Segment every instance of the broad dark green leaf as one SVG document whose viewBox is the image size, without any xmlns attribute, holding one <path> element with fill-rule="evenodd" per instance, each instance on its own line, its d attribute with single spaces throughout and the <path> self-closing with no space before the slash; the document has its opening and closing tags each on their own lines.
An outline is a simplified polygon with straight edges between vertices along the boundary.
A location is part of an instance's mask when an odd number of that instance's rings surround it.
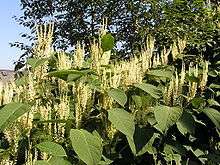
<svg viewBox="0 0 220 165">
<path fill-rule="evenodd" d="M 134 117 L 129 113 L 123 109 L 118 108 L 114 108 L 109 110 L 108 111 L 108 119 L 110 120 L 114 127 L 127 136 L 133 139 L 133 137 L 135 129 Z"/>
<path fill-rule="evenodd" d="M 10 103 L 4 106 L 0 111 L 0 130 L 2 131 L 12 123 L 15 121 L 24 114 L 30 110 L 30 106 L 26 104 L 22 103 L 19 103 L 14 102 Z"/>
<path fill-rule="evenodd" d="M 62 146 L 56 143 L 48 141 L 49 142 L 43 142 L 39 144 L 36 145 L 37 148 L 41 150 L 41 151 L 54 156 L 59 156 L 63 157 L 61 156 L 66 156 L 66 153 Z"/>
<path fill-rule="evenodd" d="M 30 58 L 27 60 L 27 64 L 31 65 L 31 66 L 33 69 L 39 66 L 44 64 L 48 59 L 49 58 L 44 58 L 38 59 L 34 58 Z"/>
<path fill-rule="evenodd" d="M 179 120 L 176 124 L 177 124 L 177 127 L 182 134 L 185 135 L 187 133 L 189 133 L 193 135 L 195 132 L 195 121 L 193 117 L 190 113 L 186 112 L 183 112 L 183 114 Z"/>
<path fill-rule="evenodd" d="M 125 134 L 128 141 L 130 147 L 133 153 L 136 154 L 136 148 L 135 146 L 133 137 L 135 129 L 134 117 L 129 113 L 123 109 L 117 108 L 112 109 L 108 110 L 108 118 L 111 122 L 115 128 L 124 134 Z"/>
<path fill-rule="evenodd" d="M 134 86 L 146 92 L 152 96 L 154 98 L 159 99 L 160 98 L 162 93 L 161 94 L 161 90 L 160 90 L 155 86 L 151 84 L 143 83 L 139 84 L 135 84 Z"/>
<path fill-rule="evenodd" d="M 150 140 L 153 136 L 154 132 L 154 129 L 150 127 L 141 127 L 137 126 L 135 127 L 134 138 L 134 143 L 136 148 L 136 152 L 139 153 L 145 146 Z"/>
<path fill-rule="evenodd" d="M 111 89 L 108 93 L 109 96 L 111 97 L 118 103 L 122 106 L 124 107 L 124 105 L 125 105 L 127 101 L 127 97 L 124 91 L 120 89 Z"/>
<path fill-rule="evenodd" d="M 107 34 L 103 36 L 102 35 L 101 42 L 101 46 L 104 52 L 107 51 L 112 50 L 114 46 L 115 42 L 115 40 L 113 36 L 109 33 L 110 34 Z"/>
<path fill-rule="evenodd" d="M 206 108 L 201 112 L 205 113 L 216 126 L 220 131 L 220 112 L 215 109 L 211 108 Z"/>
<path fill-rule="evenodd" d="M 159 106 L 155 106 L 157 107 L 154 107 L 154 112 L 155 118 L 158 124 L 157 123 L 157 128 L 162 131 L 165 132 L 173 125 L 178 121 L 182 114 L 182 109 L 178 107 Z"/>
<path fill-rule="evenodd" d="M 155 146 L 154 148 L 153 144 L 155 140 L 159 135 L 159 134 L 154 133 L 153 135 L 147 143 L 137 154 L 138 156 L 142 155 L 147 152 L 150 154 L 155 154 L 157 152 Z"/>
<path fill-rule="evenodd" d="M 98 137 L 97 136 L 92 134 L 85 130 L 71 129 L 70 133 L 70 137 L 72 144 L 74 150 L 81 160 L 87 164 L 88 165 L 96 165 L 101 161 L 102 153 L 102 140 Z"/>
</svg>

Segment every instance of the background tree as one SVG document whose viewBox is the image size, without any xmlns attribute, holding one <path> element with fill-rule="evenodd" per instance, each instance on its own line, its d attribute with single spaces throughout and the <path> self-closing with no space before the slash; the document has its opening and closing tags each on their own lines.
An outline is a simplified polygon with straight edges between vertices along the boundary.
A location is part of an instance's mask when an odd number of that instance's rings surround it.
<svg viewBox="0 0 220 165">
<path fill-rule="evenodd" d="M 38 0 L 21 0 L 20 3 L 23 11 L 23 15 L 19 17 L 15 17 L 16 21 L 21 25 L 30 29 L 32 34 L 22 34 L 22 36 L 31 40 L 35 39 L 32 35 L 35 31 L 35 24 L 51 21 L 55 22 L 54 44 L 54 48 L 67 50 L 73 47 L 79 41 L 83 42 L 88 46 L 92 38 L 96 36 L 102 22 L 103 18 L 108 18 L 109 31 L 113 34 L 117 42 L 117 48 L 118 58 L 137 51 L 138 51 L 145 45 L 146 39 L 148 34 L 155 35 L 157 43 L 160 43 L 159 47 L 163 46 L 161 42 L 168 47 L 177 37 L 183 37 L 187 38 L 189 44 L 199 46 L 204 45 L 213 41 L 214 34 L 216 26 L 216 10 L 217 2 L 206 2 L 206 0 L 195 0 L 191 1 L 185 0 L 176 0 L 172 1 L 168 0 L 119 0 L 89 0 L 48 0 L 44 1 Z M 30 51 L 25 54 L 22 57 L 30 53 L 31 47 L 18 42 L 11 45 Z"/>
</svg>

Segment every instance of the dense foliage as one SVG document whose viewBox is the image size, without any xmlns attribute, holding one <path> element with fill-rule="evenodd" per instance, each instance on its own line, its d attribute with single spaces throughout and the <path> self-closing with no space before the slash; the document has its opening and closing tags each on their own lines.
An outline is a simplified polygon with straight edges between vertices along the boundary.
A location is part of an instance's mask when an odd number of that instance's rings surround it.
<svg viewBox="0 0 220 165">
<path fill-rule="evenodd" d="M 50 0 L 46 1 L 34 0 L 21 0 L 22 9 L 25 14 L 16 20 L 24 26 L 30 28 L 35 36 L 22 35 L 32 40 L 32 46 L 28 48 L 18 42 L 13 45 L 30 51 L 27 60 L 18 62 L 23 68 L 16 76 L 15 82 L 0 85 L 0 164 L 31 164 L 41 165 L 80 164 L 96 165 L 111 164 L 115 165 L 144 164 L 204 164 L 217 165 L 220 161 L 220 66 L 220 26 L 219 22 L 220 10 L 219 3 L 214 1 L 196 0 L 189 1 L 183 0 L 163 0 L 159 1 L 151 0 L 124 0 L 118 1 L 94 0 L 90 1 L 82 0 Z M 42 26 L 34 26 L 49 21 L 55 22 Z M 104 17 L 108 18 L 108 27 L 105 18 L 102 27 L 101 23 Z M 63 50 L 68 50 L 73 47 L 74 49 L 71 53 Z"/>
<path fill-rule="evenodd" d="M 220 150 L 220 117 L 218 97 L 219 97 L 219 85 L 212 79 L 219 79 L 220 74 L 219 69 L 220 62 L 215 60 L 211 63 L 201 56 L 193 60 L 190 55 L 183 53 L 187 45 L 187 40 L 178 38 L 170 48 L 165 47 L 159 52 L 155 52 L 155 37 L 147 35 L 147 42 L 144 48 L 137 54 L 126 60 L 110 59 L 115 42 L 114 37 L 106 29 L 106 25 L 101 28 L 99 36 L 91 45 L 89 56 L 85 52 L 84 45 L 77 44 L 73 55 L 62 52 L 54 52 L 51 47 L 53 32 L 53 24 L 37 27 L 37 42 L 34 47 L 33 57 L 28 59 L 25 69 L 15 83 L 7 84 L 0 88 L 1 97 L 0 124 L 1 136 L 0 151 L 2 164 L 35 164 L 39 165 L 58 164 L 86 164 L 90 165 L 105 164 L 178 164 L 218 164 L 220 160 L 219 154 Z M 217 53 L 213 57 L 220 59 Z"/>
<path fill-rule="evenodd" d="M 21 0 L 20 3 L 24 15 L 15 17 L 17 22 L 23 26 L 31 30 L 31 34 L 35 34 L 35 25 L 44 22 L 51 21 L 55 23 L 55 29 L 53 41 L 53 45 L 55 49 L 70 50 L 74 47 L 78 41 L 84 42 L 86 51 L 91 45 L 91 41 L 93 37 L 98 35 L 98 31 L 103 21 L 103 18 L 107 18 L 108 24 L 108 29 L 115 38 L 116 40 L 116 45 L 114 54 L 117 54 L 117 59 L 140 51 L 145 43 L 148 35 L 150 34 L 154 36 L 156 40 L 155 47 L 160 50 L 164 46 L 169 47 L 178 37 L 183 38 L 187 38 L 188 44 L 195 48 L 200 48 L 212 43 L 215 36 L 216 26 L 218 24 L 219 14 L 217 14 L 218 2 L 206 0 L 172 0 L 119 0 L 65 0 L 49 0 L 45 1 L 37 0 Z M 28 51 L 23 55 L 25 56 L 31 54 L 32 46 L 27 46 L 26 44 L 17 42 L 11 45 L 16 46 Z M 32 41 L 37 38 L 33 35 L 29 34 L 22 34 L 22 37 L 28 38 Z M 18 63 L 17 68 L 20 68 L 19 64 L 22 64 L 22 59 L 20 59 L 21 63 Z"/>
</svg>

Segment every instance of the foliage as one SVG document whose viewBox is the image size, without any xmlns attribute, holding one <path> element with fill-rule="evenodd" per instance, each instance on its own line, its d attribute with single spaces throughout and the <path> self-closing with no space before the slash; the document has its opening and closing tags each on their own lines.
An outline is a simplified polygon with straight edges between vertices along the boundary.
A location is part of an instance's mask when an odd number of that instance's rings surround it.
<svg viewBox="0 0 220 165">
<path fill-rule="evenodd" d="M 219 2 L 211 2 L 204 0 L 195 0 L 191 1 L 185 0 L 173 0 L 175 1 L 165 0 L 158 1 L 152 0 L 143 1 L 137 0 L 115 0 L 111 1 L 103 0 L 70 0 L 52 0 L 46 1 L 34 0 L 21 0 L 20 3 L 23 14 L 21 17 L 15 16 L 15 20 L 21 25 L 31 30 L 31 34 L 22 34 L 22 36 L 32 41 L 36 39 L 33 35 L 35 32 L 35 24 L 39 24 L 50 21 L 55 22 L 55 31 L 53 39 L 54 44 L 53 45 L 55 49 L 70 50 L 76 46 L 78 41 L 83 42 L 86 46 L 86 50 L 89 51 L 89 46 L 93 40 L 93 38 L 98 36 L 98 30 L 100 29 L 103 18 L 107 18 L 108 26 L 108 30 L 112 33 L 104 36 L 112 38 L 111 34 L 114 36 L 116 44 L 115 51 L 116 57 L 124 57 L 135 53 L 141 50 L 147 41 L 147 37 L 149 34 L 155 36 L 155 47 L 161 50 L 164 46 L 169 47 L 180 38 L 187 38 L 188 42 L 191 46 L 191 50 L 199 49 L 200 52 L 208 44 L 212 44 L 216 35 L 215 33 L 218 22 L 219 15 L 215 13 Z M 32 53 L 33 43 L 29 47 L 23 43 L 16 42 L 10 45 L 15 46 L 27 51 L 21 58 L 16 68 L 20 68 L 24 60 L 24 56 Z M 113 43 L 113 39 L 108 41 Z M 110 48 L 114 45 L 109 44 Z"/>
<path fill-rule="evenodd" d="M 135 55 L 125 60 L 112 59 L 114 39 L 103 26 L 96 41 L 89 46 L 89 55 L 85 50 L 87 45 L 77 44 L 73 54 L 69 54 L 62 51 L 54 52 L 52 48 L 53 24 L 37 27 L 37 39 L 32 56 L 29 60 L 20 78 L 18 77 L 16 83 L 6 84 L 0 88 L 1 119 L 0 160 L 2 164 L 10 163 L 25 164 L 86 164 L 90 165 L 105 164 L 219 164 L 220 141 L 219 126 L 220 121 L 219 102 L 219 51 L 211 51 L 216 53 L 209 62 L 206 57 L 200 56 L 193 60 L 186 52 L 190 52 L 187 38 L 178 38 L 171 47 L 165 47 L 161 50 L 156 51 L 158 44 L 153 35 L 148 35 L 143 49 Z M 189 6 L 181 6 L 187 1 L 173 1 L 184 8 Z M 201 37 L 198 33 L 194 30 L 196 36 Z M 196 9 L 198 4 L 192 3 Z"/>
</svg>

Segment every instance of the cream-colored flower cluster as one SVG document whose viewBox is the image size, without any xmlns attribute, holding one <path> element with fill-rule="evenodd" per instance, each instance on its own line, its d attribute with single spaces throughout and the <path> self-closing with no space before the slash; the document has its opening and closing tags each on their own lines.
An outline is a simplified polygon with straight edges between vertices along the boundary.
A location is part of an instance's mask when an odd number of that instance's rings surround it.
<svg viewBox="0 0 220 165">
<path fill-rule="evenodd" d="M 4 83 L 0 81 L 0 106 L 3 105 L 7 104 L 11 102 L 12 102 L 14 95 L 15 85 L 13 81 L 6 83 Z"/>
<path fill-rule="evenodd" d="M 81 126 L 82 121 L 83 117 L 87 115 L 88 113 L 88 107 L 89 102 L 92 98 L 92 92 L 88 85 L 83 82 L 78 82 L 75 86 L 73 93 L 74 92 L 76 96 L 75 111 L 75 118 L 76 128 L 80 128 Z"/>
<path fill-rule="evenodd" d="M 171 79 L 168 87 L 165 87 L 164 92 L 164 101 L 166 105 L 173 105 L 180 104 L 180 97 L 183 91 L 182 92 L 183 88 L 183 87 L 185 80 L 186 73 L 185 72 L 185 65 L 183 62 L 182 65 L 181 74 L 180 72 L 179 76 L 177 71 L 175 71 L 175 77 L 174 75 Z"/>
<path fill-rule="evenodd" d="M 174 75 L 171 79 L 168 87 L 165 87 L 164 92 L 164 100 L 166 105 L 172 105 L 170 106 L 177 105 L 182 105 L 183 97 L 184 93 L 183 88 L 183 86 L 189 87 L 187 89 L 187 101 L 189 101 L 193 99 L 195 97 L 198 90 L 199 88 L 201 91 L 201 92 L 205 90 L 208 77 L 208 61 L 204 61 L 203 63 L 204 63 L 201 76 L 199 76 L 198 64 L 189 63 L 188 74 L 189 78 L 194 79 L 196 80 L 189 80 L 188 83 L 185 81 L 187 72 L 185 68 L 185 64 L 183 62 L 181 72 L 178 76 L 178 72 L 176 70 L 175 73 L 175 77 Z"/>
<path fill-rule="evenodd" d="M 180 55 L 182 53 L 183 53 L 184 50 L 186 46 L 187 42 L 188 41 L 184 38 L 185 39 L 182 39 L 178 37 L 176 42 L 175 40 L 172 46 L 172 50 L 171 53 L 172 51 L 172 55 L 174 62 L 177 58 L 179 54 Z"/>
<path fill-rule="evenodd" d="M 33 54 L 35 58 L 45 58 L 50 57 L 51 49 L 52 49 L 51 44 L 52 44 L 54 28 L 54 24 L 52 23 L 48 24 L 43 25 L 45 26 L 39 25 L 36 26 L 37 37 L 37 41 L 36 45 L 34 49 L 34 54 Z"/>
</svg>

